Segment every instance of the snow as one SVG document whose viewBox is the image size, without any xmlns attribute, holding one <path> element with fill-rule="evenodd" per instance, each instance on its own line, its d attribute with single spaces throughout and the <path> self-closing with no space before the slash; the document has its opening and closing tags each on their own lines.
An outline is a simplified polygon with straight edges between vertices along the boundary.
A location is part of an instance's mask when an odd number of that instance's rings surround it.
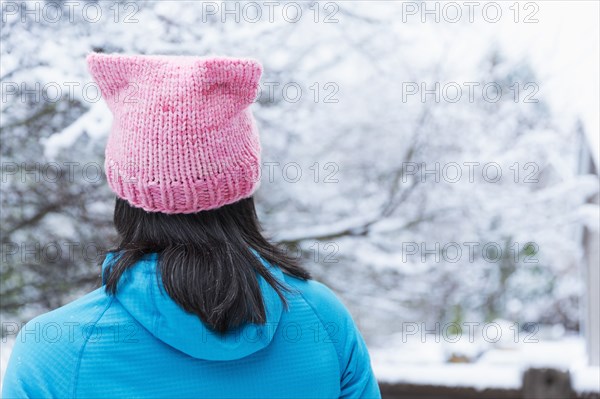
<svg viewBox="0 0 600 399">
<path fill-rule="evenodd" d="M 570 371 L 574 389 L 578 392 L 600 392 L 600 368 L 586 366 L 584 340 L 578 337 L 565 337 L 555 340 L 541 340 L 537 342 L 521 342 L 509 348 L 496 347 L 480 340 L 474 343 L 462 342 L 452 343 L 440 337 L 428 336 L 426 340 L 416 339 L 407 339 L 396 336 L 389 339 L 388 344 L 370 349 L 372 365 L 378 380 L 390 383 L 399 383 L 476 388 L 481 390 L 489 388 L 519 389 L 522 381 L 522 373 L 529 367 L 547 367 Z M 446 363 L 450 353 L 462 353 L 468 356 L 476 354 L 476 347 L 484 352 L 472 363 Z"/>
<path fill-rule="evenodd" d="M 85 113 L 69 126 L 61 131 L 51 135 L 49 138 L 45 138 L 41 141 L 44 147 L 44 156 L 49 159 L 55 159 L 62 150 L 72 147 L 75 142 L 82 134 L 86 133 L 93 138 L 97 138 L 105 136 L 110 130 L 110 124 L 112 118 L 104 101 L 98 101 Z"/>
<path fill-rule="evenodd" d="M 379 364 L 375 362 L 373 365 L 376 376 L 381 382 L 394 382 L 410 384 L 456 387 L 471 387 L 482 390 L 488 388 L 518 389 L 521 384 L 521 370 L 514 367 L 484 366 L 475 364 L 457 364 L 449 365 L 445 364 L 433 365 L 407 365 Z"/>
<path fill-rule="evenodd" d="M 585 367 L 575 367 L 570 370 L 572 378 L 573 385 L 575 390 L 579 392 L 600 392 L 600 367 L 583 366 Z"/>
<path fill-rule="evenodd" d="M 344 219 L 336 223 L 325 225 L 319 225 L 315 226 L 290 228 L 284 232 L 277 234 L 273 239 L 280 241 L 300 241 L 304 239 L 315 237 L 324 237 L 336 235 L 342 232 L 355 230 L 358 232 L 367 224 L 371 223 L 377 219 L 376 215 L 371 217 L 365 217 L 364 215 L 357 217 Z"/>
</svg>

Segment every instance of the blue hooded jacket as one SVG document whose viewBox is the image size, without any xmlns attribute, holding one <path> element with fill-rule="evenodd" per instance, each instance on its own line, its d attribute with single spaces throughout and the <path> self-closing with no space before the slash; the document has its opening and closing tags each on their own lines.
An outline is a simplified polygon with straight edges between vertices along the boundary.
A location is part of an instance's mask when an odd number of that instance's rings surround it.
<svg viewBox="0 0 600 399">
<path fill-rule="evenodd" d="M 362 337 L 346 308 L 329 288 L 313 280 L 304 281 L 283 273 L 280 268 L 262 261 L 275 277 L 289 286 L 294 292 L 284 294 L 290 307 L 286 310 L 274 289 L 257 274 L 267 313 L 267 323 L 263 325 L 247 324 L 220 336 L 208 329 L 198 317 L 183 310 L 167 295 L 156 271 L 157 254 L 146 256 L 122 275 L 116 296 L 107 295 L 102 287 L 62 307 L 33 319 L 24 326 L 17 336 L 3 382 L 2 398 L 294 398 L 380 398 L 380 392 L 372 371 L 368 352 Z M 109 254 L 103 265 L 103 271 L 111 263 Z"/>
</svg>

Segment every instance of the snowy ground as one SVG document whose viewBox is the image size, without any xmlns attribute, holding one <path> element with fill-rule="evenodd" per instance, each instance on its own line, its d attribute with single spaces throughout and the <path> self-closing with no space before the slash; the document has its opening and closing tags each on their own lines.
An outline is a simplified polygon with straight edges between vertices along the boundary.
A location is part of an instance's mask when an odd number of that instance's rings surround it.
<svg viewBox="0 0 600 399">
<path fill-rule="evenodd" d="M 373 367 L 378 380 L 389 382 L 401 382 L 417 384 L 471 387 L 480 389 L 489 388 L 519 388 L 521 384 L 521 372 L 529 366 L 547 366 L 570 371 L 575 391 L 581 392 L 600 392 L 600 368 L 586 366 L 584 347 L 584 340 L 578 337 L 564 337 L 557 340 L 522 343 L 511 345 L 502 344 L 498 345 L 479 342 L 467 343 L 451 343 L 442 338 L 436 343 L 436 337 L 428 336 L 424 341 L 419 337 L 408 338 L 397 335 L 390 338 L 386 346 L 375 347 L 370 349 Z M 0 387 L 14 340 L 9 339 L 0 343 L 1 372 Z M 477 357 L 474 363 L 447 363 L 448 357 L 459 353 L 467 357 Z"/>
<path fill-rule="evenodd" d="M 505 342 L 491 343 L 481 339 L 471 343 L 468 338 L 456 343 L 442 337 L 428 336 L 424 339 L 420 336 L 403 337 L 399 334 L 390 338 L 389 342 L 384 346 L 372 347 L 370 351 L 374 371 L 380 381 L 431 385 L 473 387 L 478 389 L 499 388 L 518 389 L 521 385 L 522 372 L 531 366 L 556 368 L 570 371 L 574 388 L 577 392 L 600 392 L 600 368 L 586 366 L 584 342 L 583 338 L 566 336 L 555 340 L 540 340 L 536 342 Z M 470 363 L 448 363 L 453 356 L 456 360 L 469 359 Z"/>
</svg>

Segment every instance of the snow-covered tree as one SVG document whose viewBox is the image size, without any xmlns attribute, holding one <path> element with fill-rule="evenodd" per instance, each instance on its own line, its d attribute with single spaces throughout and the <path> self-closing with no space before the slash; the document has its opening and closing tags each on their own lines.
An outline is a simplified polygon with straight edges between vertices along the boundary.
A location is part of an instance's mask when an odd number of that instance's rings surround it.
<svg viewBox="0 0 600 399">
<path fill-rule="evenodd" d="M 30 304 L 52 309 L 99 283 L 98 250 L 108 248 L 114 236 L 111 225 L 112 196 L 99 172 L 111 119 L 86 70 L 85 55 L 90 51 L 153 54 L 220 54 L 257 57 L 265 66 L 261 93 L 254 106 L 264 150 L 262 184 L 257 196 L 261 218 L 270 235 L 305 260 L 316 276 L 333 287 L 353 309 L 368 337 L 400 329 L 403 322 L 485 321 L 500 317 L 520 322 L 561 323 L 572 328 L 578 328 L 580 242 L 574 232 L 580 227 L 579 208 L 598 190 L 594 179 L 576 175 L 577 146 L 574 127 L 566 130 L 549 107 L 531 62 L 507 56 L 501 45 L 487 44 L 465 50 L 459 40 L 449 40 L 445 26 L 423 27 L 414 23 L 399 23 L 399 7 L 383 2 L 373 5 L 342 3 L 283 3 L 273 10 L 259 7 L 262 17 L 257 19 L 252 1 L 231 3 L 228 15 L 217 2 L 83 3 L 73 10 L 61 2 L 62 19 L 51 19 L 57 3 L 19 3 L 19 10 L 3 10 L 2 37 L 2 312 L 16 314 Z M 22 17 L 23 7 L 37 7 L 48 13 L 38 21 Z"/>
</svg>

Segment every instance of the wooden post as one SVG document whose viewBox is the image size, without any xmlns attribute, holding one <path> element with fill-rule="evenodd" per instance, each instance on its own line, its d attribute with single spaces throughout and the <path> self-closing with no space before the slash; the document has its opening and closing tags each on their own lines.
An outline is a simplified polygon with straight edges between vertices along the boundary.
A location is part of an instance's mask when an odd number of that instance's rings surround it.
<svg viewBox="0 0 600 399">
<path fill-rule="evenodd" d="M 523 376 L 523 399 L 568 399 L 573 397 L 570 375 L 568 371 L 563 371 L 545 368 L 537 369 L 532 368 L 527 370 Z"/>
</svg>

